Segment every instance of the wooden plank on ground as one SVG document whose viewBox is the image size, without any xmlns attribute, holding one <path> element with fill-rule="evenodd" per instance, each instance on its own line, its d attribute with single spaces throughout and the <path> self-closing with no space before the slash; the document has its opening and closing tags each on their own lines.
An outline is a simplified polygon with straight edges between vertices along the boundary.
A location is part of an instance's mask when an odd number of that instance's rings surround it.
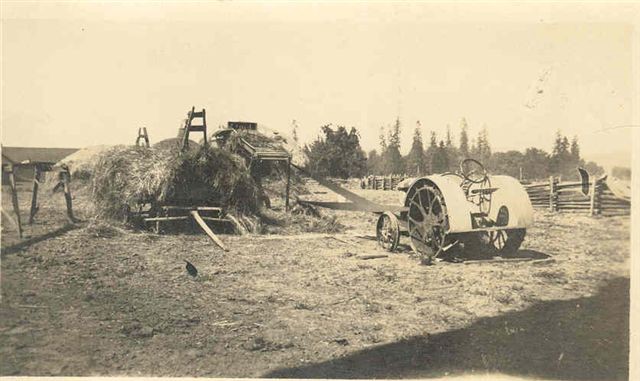
<svg viewBox="0 0 640 381">
<path fill-rule="evenodd" d="M 202 229 L 212 240 L 218 246 L 225 251 L 228 251 L 224 244 L 213 232 L 202 218 L 198 212 L 197 210 L 190 212 L 194 219 Z"/>
</svg>

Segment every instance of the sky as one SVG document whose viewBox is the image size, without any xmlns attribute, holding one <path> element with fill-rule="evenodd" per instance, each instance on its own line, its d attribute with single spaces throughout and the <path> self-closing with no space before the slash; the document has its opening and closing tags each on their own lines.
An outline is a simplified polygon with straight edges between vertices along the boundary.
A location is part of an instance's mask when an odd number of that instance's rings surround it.
<svg viewBox="0 0 640 381">
<path fill-rule="evenodd" d="M 521 4 L 520 8 L 508 3 L 304 3 L 281 2 L 101 3 L 2 3 L 2 103 L 1 116 L 3 146 L 81 147 L 105 144 L 132 144 L 141 125 L 147 127 L 152 142 L 175 136 L 188 110 L 206 108 L 210 129 L 232 120 L 254 121 L 285 133 L 291 132 L 292 119 L 297 121 L 302 142 L 310 142 L 318 136 L 321 126 L 330 123 L 359 129 L 364 150 L 378 148 L 380 129 L 401 118 L 403 151 L 408 150 L 418 119 L 426 142 L 430 130 L 443 138 L 448 124 L 457 140 L 462 117 L 466 118 L 472 138 L 485 126 L 494 151 L 537 147 L 550 151 L 555 132 L 579 139 L 583 156 L 607 165 L 629 165 L 634 102 L 638 97 L 633 63 L 637 56 L 638 36 L 631 25 L 639 10 L 631 4 Z"/>
</svg>

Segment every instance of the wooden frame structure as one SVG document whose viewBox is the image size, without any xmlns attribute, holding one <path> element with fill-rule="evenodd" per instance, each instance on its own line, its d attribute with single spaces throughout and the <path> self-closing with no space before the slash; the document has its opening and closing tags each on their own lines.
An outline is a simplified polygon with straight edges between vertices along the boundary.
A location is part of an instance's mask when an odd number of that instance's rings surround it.
<svg viewBox="0 0 640 381">
<path fill-rule="evenodd" d="M 259 146 L 251 142 L 241 135 L 240 140 L 241 143 L 236 153 L 244 157 L 247 161 L 248 166 L 252 171 L 252 167 L 255 163 L 268 162 L 276 162 L 285 163 L 286 169 L 285 211 L 288 211 L 290 206 L 290 191 L 292 158 L 290 153 L 285 150 L 272 147 Z M 242 130 L 253 131 L 257 132 L 257 124 L 252 122 L 228 122 L 228 128 L 217 131 L 211 136 L 217 141 L 224 146 L 224 142 L 232 135 Z"/>
<path fill-rule="evenodd" d="M 59 181 L 53 189 L 54 192 L 59 189 L 63 189 L 66 205 L 67 218 L 70 223 L 74 223 L 78 222 L 73 213 L 70 183 L 71 179 L 69 168 L 65 165 L 57 167 L 51 162 L 30 162 L 26 163 L 10 164 L 2 166 L 2 172 L 6 173 L 8 178 L 12 201 L 12 205 L 16 220 L 12 220 L 7 212 L 3 210 L 2 214 L 4 218 L 8 218 L 17 228 L 20 239 L 23 237 L 23 231 L 18 197 L 16 180 L 15 179 L 14 168 L 21 166 L 34 166 L 34 172 L 33 187 L 29 219 L 29 225 L 33 224 L 36 215 L 39 210 L 38 194 L 40 185 L 42 180 L 42 174 L 46 172 L 58 172 Z"/>
<path fill-rule="evenodd" d="M 181 147 L 182 151 L 188 149 L 189 143 L 189 136 L 190 132 L 203 132 L 204 138 L 203 143 L 205 146 L 208 144 L 207 139 L 207 135 L 206 112 L 203 107 L 202 111 L 196 112 L 194 105 L 187 115 L 187 119 L 185 120 L 184 133 L 182 137 Z M 201 125 L 194 125 L 193 122 L 195 118 L 201 118 Z"/>
<path fill-rule="evenodd" d="M 203 206 L 185 206 L 163 205 L 152 205 L 149 210 L 136 212 L 126 211 L 126 222 L 136 218 L 146 225 L 152 224 L 153 230 L 156 234 L 161 234 L 163 223 L 179 221 L 189 221 L 197 223 L 200 228 L 208 235 L 215 244 L 225 251 L 229 251 L 224 244 L 213 232 L 205 221 L 222 222 L 232 225 L 238 231 L 242 233 L 244 229 L 235 218 L 225 213 L 224 209 L 219 207 Z"/>
<path fill-rule="evenodd" d="M 138 135 L 136 139 L 135 144 L 137 146 L 144 146 L 148 148 L 150 147 L 150 142 L 148 134 L 146 127 L 140 127 L 138 130 Z"/>
</svg>

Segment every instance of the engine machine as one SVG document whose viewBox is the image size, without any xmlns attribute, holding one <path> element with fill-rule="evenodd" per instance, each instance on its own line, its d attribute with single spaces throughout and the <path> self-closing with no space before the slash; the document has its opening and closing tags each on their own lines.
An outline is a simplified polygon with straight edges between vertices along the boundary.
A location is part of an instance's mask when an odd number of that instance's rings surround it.
<svg viewBox="0 0 640 381">
<path fill-rule="evenodd" d="M 412 249 L 421 257 L 423 262 L 429 264 L 436 258 L 456 257 L 462 255 L 480 253 L 507 256 L 517 251 L 524 239 L 527 227 L 533 223 L 533 209 L 526 191 L 517 179 L 509 176 L 499 176 L 489 175 L 481 163 L 473 159 L 466 159 L 461 162 L 459 171 L 408 179 L 399 184 L 398 189 L 404 191 L 403 208 L 395 212 L 387 211 L 379 216 L 376 226 L 376 235 L 379 245 L 389 251 L 395 251 L 402 235 L 409 237 Z"/>
</svg>

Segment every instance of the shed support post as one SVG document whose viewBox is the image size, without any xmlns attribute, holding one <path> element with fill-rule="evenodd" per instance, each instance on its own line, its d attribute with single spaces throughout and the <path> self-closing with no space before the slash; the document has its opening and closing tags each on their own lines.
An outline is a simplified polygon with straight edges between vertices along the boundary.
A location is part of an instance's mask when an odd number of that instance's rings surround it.
<svg viewBox="0 0 640 381">
<path fill-rule="evenodd" d="M 73 214 L 72 205 L 72 199 L 70 187 L 70 172 L 68 168 L 63 168 L 61 174 L 60 174 L 64 189 L 64 195 L 66 204 L 67 214 L 67 218 L 70 223 L 76 223 L 77 221 Z"/>
<path fill-rule="evenodd" d="M 29 220 L 30 226 L 33 222 L 35 216 L 39 209 L 38 202 L 38 193 L 39 183 L 41 179 L 41 172 L 40 168 L 37 164 L 34 169 L 34 175 L 33 188 L 30 213 Z"/>
<path fill-rule="evenodd" d="M 7 166 L 7 171 L 9 179 L 10 187 L 11 191 L 12 203 L 15 215 L 16 215 L 16 220 L 18 229 L 19 237 L 22 238 L 23 236 L 19 206 L 18 198 L 17 194 L 17 190 L 14 173 L 14 169 L 12 165 Z"/>
<path fill-rule="evenodd" d="M 287 162 L 287 176 L 285 205 L 285 211 L 288 212 L 289 210 L 290 183 L 291 173 L 291 159 L 289 158 Z"/>
</svg>

